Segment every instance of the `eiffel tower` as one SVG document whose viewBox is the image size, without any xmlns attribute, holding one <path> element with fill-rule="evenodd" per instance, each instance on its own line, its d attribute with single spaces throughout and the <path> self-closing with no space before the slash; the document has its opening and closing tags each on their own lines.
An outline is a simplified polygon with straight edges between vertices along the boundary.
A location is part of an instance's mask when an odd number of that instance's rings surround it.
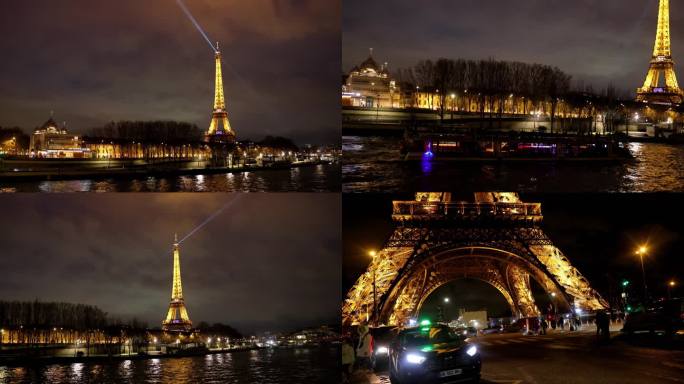
<svg viewBox="0 0 684 384">
<path fill-rule="evenodd" d="M 669 0 L 660 0 L 657 33 L 652 57 L 646 79 L 642 87 L 637 89 L 637 101 L 667 104 L 679 104 L 683 101 L 684 93 L 679 87 L 674 69 L 674 62 L 672 59 L 670 33 L 669 10 Z M 664 80 L 664 85 L 660 86 L 661 74 L 663 74 Z"/>
<path fill-rule="evenodd" d="M 215 81 L 215 96 L 211 123 L 205 135 L 205 139 L 209 142 L 232 143 L 236 140 L 236 135 L 229 123 L 225 103 L 221 64 L 221 53 L 217 42 L 215 53 L 215 64 L 216 68 Z"/>
<path fill-rule="evenodd" d="M 177 332 L 190 331 L 192 328 L 192 323 L 188 315 L 183 298 L 182 289 L 180 269 L 179 246 L 177 236 L 175 236 L 173 248 L 173 279 L 171 300 L 166 318 L 162 323 L 162 330 L 166 331 Z"/>
<path fill-rule="evenodd" d="M 532 295 L 531 284 L 532 279 L 548 293 L 559 311 L 584 310 L 588 311 L 607 308 L 607 303 L 551 241 L 539 226 L 543 218 L 540 203 L 523 203 L 515 193 L 476 193 L 474 202 L 452 202 L 450 193 L 417 193 L 415 201 L 393 201 L 393 217 L 396 227 L 381 251 L 377 252 L 367 270 L 348 292 L 342 310 L 343 325 L 369 324 L 404 325 L 417 316 L 424 301 L 439 287 L 451 281 L 464 278 L 476 279 L 488 283 L 499 291 L 507 302 L 514 316 L 524 317 L 537 316 L 540 312 Z"/>
</svg>

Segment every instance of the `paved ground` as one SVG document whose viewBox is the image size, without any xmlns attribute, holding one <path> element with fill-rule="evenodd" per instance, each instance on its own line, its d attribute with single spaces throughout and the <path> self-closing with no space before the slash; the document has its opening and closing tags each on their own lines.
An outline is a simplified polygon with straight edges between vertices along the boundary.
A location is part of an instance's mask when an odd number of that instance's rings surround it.
<svg viewBox="0 0 684 384">
<path fill-rule="evenodd" d="M 488 335 L 474 338 L 473 342 L 480 346 L 483 364 L 482 373 L 482 383 L 507 383 L 526 384 L 549 383 L 555 384 L 576 383 L 684 383 L 684 351 L 660 346 L 654 349 L 645 339 L 626 340 L 614 332 L 610 344 L 597 344 L 591 328 L 585 328 L 583 332 L 553 332 L 540 336 L 523 336 L 519 334 Z M 358 372 L 353 377 L 353 383 L 390 383 L 385 371 L 375 374 L 365 374 Z"/>
</svg>

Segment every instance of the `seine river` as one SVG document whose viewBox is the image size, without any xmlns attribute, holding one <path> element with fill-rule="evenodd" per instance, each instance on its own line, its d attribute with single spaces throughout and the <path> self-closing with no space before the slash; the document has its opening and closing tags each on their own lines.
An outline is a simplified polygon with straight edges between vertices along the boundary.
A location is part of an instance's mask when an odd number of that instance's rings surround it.
<svg viewBox="0 0 684 384">
<path fill-rule="evenodd" d="M 335 383 L 340 381 L 340 355 L 339 348 L 335 346 L 305 349 L 274 349 L 236 352 L 195 357 L 139 360 L 127 360 L 104 364 L 96 363 L 78 363 L 63 365 L 51 365 L 17 368 L 0 366 L 0 383 L 128 383 L 246 383 L 274 384 L 279 383 L 295 384 L 300 383 Z"/>
<path fill-rule="evenodd" d="M 293 192 L 339 192 L 341 187 L 341 173 L 339 163 L 278 170 L 263 170 L 251 172 L 165 177 L 150 177 L 138 179 L 100 179 L 53 181 L 8 182 L 0 181 L 0 190 L 7 192 Z"/>
<path fill-rule="evenodd" d="M 495 164 L 479 165 L 444 162 L 422 163 L 416 162 L 410 163 L 402 161 L 399 154 L 400 138 L 392 137 L 372 137 L 344 136 L 343 141 L 343 159 L 342 172 L 343 192 L 402 192 L 425 191 L 483 191 L 500 190 L 522 192 L 641 192 L 684 191 L 684 146 L 650 143 L 630 143 L 630 149 L 637 161 L 617 165 L 599 164 Z"/>
</svg>

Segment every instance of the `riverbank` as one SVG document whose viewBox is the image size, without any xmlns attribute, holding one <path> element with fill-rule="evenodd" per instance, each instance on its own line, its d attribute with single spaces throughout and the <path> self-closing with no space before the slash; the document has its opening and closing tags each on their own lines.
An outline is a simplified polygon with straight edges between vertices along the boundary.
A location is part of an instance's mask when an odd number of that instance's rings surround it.
<svg viewBox="0 0 684 384">
<path fill-rule="evenodd" d="M 311 167 L 324 164 L 331 164 L 331 161 L 308 161 L 304 162 L 281 164 L 276 163 L 271 165 L 261 166 L 252 165 L 237 167 L 198 167 L 194 168 L 172 167 L 166 166 L 162 167 L 102 168 L 62 168 L 58 167 L 35 170 L 16 170 L 0 172 L 0 181 L 31 181 L 54 180 L 67 180 L 109 178 L 125 178 L 151 176 L 160 177 L 191 175 L 200 175 L 236 173 Z"/>
</svg>

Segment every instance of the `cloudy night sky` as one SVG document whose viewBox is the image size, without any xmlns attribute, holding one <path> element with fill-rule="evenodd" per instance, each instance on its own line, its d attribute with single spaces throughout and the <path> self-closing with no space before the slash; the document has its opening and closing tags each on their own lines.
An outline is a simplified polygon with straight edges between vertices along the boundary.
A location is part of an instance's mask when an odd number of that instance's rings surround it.
<svg viewBox="0 0 684 384">
<path fill-rule="evenodd" d="M 92 127 L 119 120 L 176 120 L 194 123 L 204 130 L 210 122 L 214 92 L 214 56 L 211 49 L 174 0 L 130 0 L 104 1 L 78 0 L 3 0 L 0 8 L 0 127 L 19 126 L 28 132 L 41 125 L 54 109 L 56 121 L 65 121 L 74 132 L 86 132 Z M 299 144 L 327 144 L 339 142 L 340 0 L 225 0 L 184 0 L 212 41 L 220 41 L 223 54 L 223 74 L 229 118 L 240 139 L 260 139 L 267 134 L 292 137 Z"/>
<path fill-rule="evenodd" d="M 412 66 L 422 59 L 453 58 L 510 60 L 554 65 L 588 85 L 593 84 L 596 89 L 612 83 L 619 89 L 632 92 L 643 83 L 652 53 L 657 23 L 658 0 L 525 0 L 521 1 L 499 0 L 434 0 L 424 1 L 402 0 L 383 1 L 345 0 L 343 11 L 343 52 L 342 71 L 348 71 L 368 57 L 368 48 L 373 47 L 378 62 L 389 62 L 390 70 Z M 671 34 L 674 60 L 684 60 L 684 3 L 671 1 Z"/>
<path fill-rule="evenodd" d="M 258 332 L 268 330 L 295 330 L 301 327 L 338 323 L 341 294 L 340 260 L 341 236 L 339 228 L 341 203 L 339 194 L 178 194 L 46 195 L 22 194 L 0 198 L 0 247 L 2 251 L 0 297 L 4 300 L 35 300 L 94 304 L 114 316 L 143 319 L 152 327 L 160 326 L 168 308 L 172 282 L 172 247 L 174 231 L 181 238 L 219 209 L 232 201 L 221 213 L 181 244 L 180 251 L 183 292 L 191 320 L 196 324 L 201 321 L 226 323 L 243 332 Z"/>
<path fill-rule="evenodd" d="M 679 295 L 684 283 L 684 263 L 680 253 L 684 246 L 684 233 L 681 219 L 684 215 L 682 196 L 678 194 L 555 194 L 539 195 L 521 194 L 521 199 L 526 202 L 541 202 L 544 220 L 541 226 L 552 241 L 568 258 L 601 294 L 606 300 L 611 293 L 618 294 L 616 286 L 625 278 L 629 279 L 636 294 L 641 294 L 641 270 L 638 257 L 634 253 L 636 248 L 644 243 L 648 244 L 649 254 L 644 260 L 650 294 L 663 297 L 666 293 L 666 282 L 672 279 L 679 282 Z M 351 287 L 370 262 L 367 252 L 371 249 L 380 249 L 393 229 L 391 218 L 393 199 L 412 200 L 412 195 L 390 195 L 376 194 L 356 195 L 350 194 L 343 197 L 345 212 L 343 220 L 343 284 L 345 292 Z M 461 305 L 475 309 L 486 307 L 495 314 L 507 309 L 504 299 L 496 290 L 483 283 L 460 280 L 454 287 L 446 287 L 437 294 L 448 292 L 452 299 L 454 311 Z M 472 194 L 456 194 L 451 197 L 458 201 L 472 201 Z"/>
</svg>

